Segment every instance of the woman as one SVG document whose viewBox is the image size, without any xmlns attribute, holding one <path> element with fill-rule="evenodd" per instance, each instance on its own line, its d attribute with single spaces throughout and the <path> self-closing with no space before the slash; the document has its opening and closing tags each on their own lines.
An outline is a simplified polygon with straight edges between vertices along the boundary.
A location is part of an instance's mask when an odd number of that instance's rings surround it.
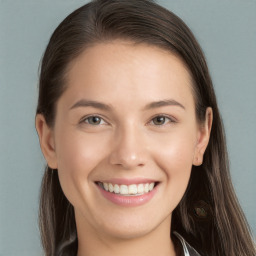
<svg viewBox="0 0 256 256">
<path fill-rule="evenodd" d="M 47 166 L 42 184 L 40 208 L 40 223 L 42 242 L 46 255 L 220 255 L 255 256 L 255 248 L 245 219 L 234 192 L 230 179 L 224 132 L 209 72 L 201 49 L 188 27 L 174 14 L 148 0 L 110 1 L 97 0 L 81 7 L 68 16 L 53 33 L 44 55 L 41 66 L 39 95 L 36 124 L 42 151 L 47 162 Z"/>
</svg>

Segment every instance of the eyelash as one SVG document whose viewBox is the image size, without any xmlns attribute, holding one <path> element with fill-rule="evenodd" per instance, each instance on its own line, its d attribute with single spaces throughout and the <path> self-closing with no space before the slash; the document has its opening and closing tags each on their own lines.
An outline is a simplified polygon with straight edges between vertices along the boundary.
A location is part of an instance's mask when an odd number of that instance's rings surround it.
<svg viewBox="0 0 256 256">
<path fill-rule="evenodd" d="M 167 125 L 171 123 L 176 123 L 178 122 L 168 115 L 163 114 L 159 114 L 155 116 L 150 120 L 149 124 L 151 124 L 152 123 L 154 119 L 159 118 L 166 118 L 163 120 L 165 120 L 164 124 L 158 124 L 160 125 L 152 124 L 152 125 L 161 127 Z M 104 125 L 106 124 L 90 124 L 89 122 L 86 122 L 86 120 L 88 121 L 89 118 L 99 118 L 101 123 L 102 119 L 105 123 L 107 123 L 101 116 L 97 115 L 89 115 L 91 116 L 87 116 L 81 119 L 80 123 L 83 124 L 94 126 Z M 166 124 L 166 119 L 169 120 Z"/>
<path fill-rule="evenodd" d="M 91 116 L 87 116 L 83 118 L 82 119 L 80 122 L 81 123 L 86 123 L 87 125 L 98 126 L 98 124 L 91 124 L 88 122 L 84 122 L 90 118 L 96 118 L 94 117 L 101 119 L 99 120 L 103 120 L 106 124 L 107 122 L 104 120 L 105 119 L 98 115 L 89 115 Z"/>
<path fill-rule="evenodd" d="M 153 122 L 154 119 L 157 118 L 165 118 L 165 122 L 167 118 L 169 121 L 166 123 L 158 125 L 154 125 L 157 126 L 162 126 L 166 125 L 170 123 L 175 123 L 177 122 L 173 119 L 175 118 L 173 118 L 168 115 L 163 114 L 159 114 L 155 116 L 151 119 L 150 123 Z"/>
</svg>

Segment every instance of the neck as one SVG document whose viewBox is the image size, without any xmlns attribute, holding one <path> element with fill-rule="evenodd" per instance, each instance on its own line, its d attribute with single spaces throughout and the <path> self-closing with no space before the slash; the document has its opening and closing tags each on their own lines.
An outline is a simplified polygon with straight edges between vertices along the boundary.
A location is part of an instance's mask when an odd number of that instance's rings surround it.
<svg viewBox="0 0 256 256">
<path fill-rule="evenodd" d="M 171 215 L 167 218 L 155 229 L 147 233 L 136 237 L 122 238 L 110 234 L 106 234 L 100 233 L 87 223 L 86 223 L 80 218 L 78 218 L 78 214 L 76 212 L 76 219 L 78 239 L 78 252 L 77 256 L 93 256 L 97 255 L 106 256 L 126 256 L 130 255 L 137 256 L 153 256 L 157 255 L 166 256 L 176 256 L 173 242 L 171 240 L 170 235 Z"/>
</svg>

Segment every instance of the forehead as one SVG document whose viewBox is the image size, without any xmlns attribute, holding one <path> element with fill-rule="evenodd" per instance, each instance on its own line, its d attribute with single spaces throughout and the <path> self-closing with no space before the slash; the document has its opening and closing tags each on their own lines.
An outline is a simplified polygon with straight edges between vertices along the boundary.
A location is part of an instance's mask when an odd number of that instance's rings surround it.
<svg viewBox="0 0 256 256">
<path fill-rule="evenodd" d="M 192 90 L 192 81 L 190 73 L 180 58 L 168 51 L 157 47 L 144 44 L 136 44 L 126 41 L 113 41 L 106 43 L 102 43 L 94 45 L 85 49 L 83 53 L 70 64 L 67 76 L 67 92 L 70 96 L 70 98 L 89 97 L 111 101 L 120 99 L 121 102 L 129 100 L 134 103 L 143 99 L 150 101 L 166 98 L 175 97 L 186 102 L 193 101 Z"/>
</svg>

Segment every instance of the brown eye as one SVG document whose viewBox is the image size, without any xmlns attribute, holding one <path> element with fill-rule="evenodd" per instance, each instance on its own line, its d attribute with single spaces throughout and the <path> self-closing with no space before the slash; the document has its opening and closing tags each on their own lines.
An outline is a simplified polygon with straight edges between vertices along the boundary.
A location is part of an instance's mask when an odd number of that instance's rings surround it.
<svg viewBox="0 0 256 256">
<path fill-rule="evenodd" d="M 173 121 L 169 118 L 165 116 L 158 116 L 154 118 L 153 117 L 152 121 L 154 125 L 159 125 L 157 126 L 162 125 L 163 125 L 167 122 L 171 122 Z"/>
</svg>

